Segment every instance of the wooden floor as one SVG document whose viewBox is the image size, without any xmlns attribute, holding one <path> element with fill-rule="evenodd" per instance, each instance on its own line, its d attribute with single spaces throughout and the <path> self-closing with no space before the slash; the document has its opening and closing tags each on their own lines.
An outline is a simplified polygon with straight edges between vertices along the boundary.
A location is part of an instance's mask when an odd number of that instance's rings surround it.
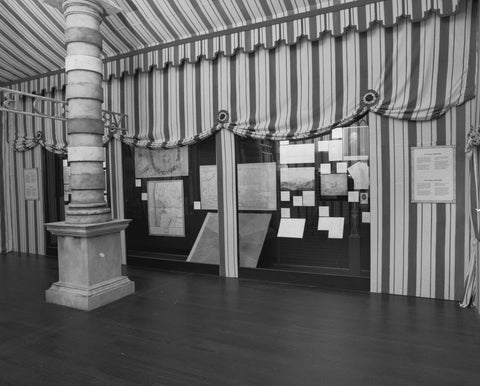
<svg viewBox="0 0 480 386">
<path fill-rule="evenodd" d="M 228 385 L 480 385 L 480 318 L 475 309 L 461 310 L 456 303 L 413 298 L 362 293 L 334 291 L 242 280 L 227 280 L 212 276 L 146 270 L 128 267 L 125 272 L 136 284 L 136 294 L 90 313 L 44 303 L 44 292 L 58 277 L 56 260 L 39 256 L 9 254 L 0 256 L 0 385 L 194 385 L 199 384 Z"/>
</svg>

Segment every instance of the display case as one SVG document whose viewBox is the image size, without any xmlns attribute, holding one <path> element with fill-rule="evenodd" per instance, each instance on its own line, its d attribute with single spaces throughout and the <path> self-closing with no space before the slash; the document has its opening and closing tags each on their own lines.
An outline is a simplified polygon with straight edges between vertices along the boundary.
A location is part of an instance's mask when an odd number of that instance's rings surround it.
<svg viewBox="0 0 480 386">
<path fill-rule="evenodd" d="M 295 141 L 275 141 L 237 137 L 237 169 L 240 259 L 240 267 L 301 273 L 364 277 L 368 278 L 370 269 L 370 227 L 369 132 L 368 125 L 358 125 L 349 127 L 338 128 L 323 136 L 311 139 Z M 248 230 L 242 231 L 242 216 L 248 218 Z M 256 205 L 244 206 L 241 193 Z M 257 232 L 257 244 L 251 242 L 253 231 Z M 256 176 L 253 181 L 244 176 Z M 248 254 L 248 258 L 241 255 Z"/>
<path fill-rule="evenodd" d="M 150 261 L 161 260 L 168 261 L 172 266 L 176 262 L 188 262 L 218 266 L 218 259 L 208 256 L 191 260 L 191 253 L 200 232 L 209 232 L 203 226 L 208 213 L 212 212 L 208 206 L 201 208 L 201 176 L 206 166 L 215 164 L 215 138 L 211 137 L 197 144 L 171 149 L 149 149 L 123 145 L 125 217 L 132 220 L 126 232 L 128 263 L 136 263 L 138 259 L 143 259 L 143 263 Z"/>
</svg>

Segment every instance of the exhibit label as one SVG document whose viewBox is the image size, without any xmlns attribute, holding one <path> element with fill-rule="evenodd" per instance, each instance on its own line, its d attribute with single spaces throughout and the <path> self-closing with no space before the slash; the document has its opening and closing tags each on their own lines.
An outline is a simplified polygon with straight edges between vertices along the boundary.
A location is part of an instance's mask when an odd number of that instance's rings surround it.
<svg viewBox="0 0 480 386">
<path fill-rule="evenodd" d="M 438 146 L 434 147 L 415 147 L 411 149 L 412 183 L 412 202 L 442 202 L 451 203 L 455 202 L 455 148 L 452 146 Z"/>
</svg>

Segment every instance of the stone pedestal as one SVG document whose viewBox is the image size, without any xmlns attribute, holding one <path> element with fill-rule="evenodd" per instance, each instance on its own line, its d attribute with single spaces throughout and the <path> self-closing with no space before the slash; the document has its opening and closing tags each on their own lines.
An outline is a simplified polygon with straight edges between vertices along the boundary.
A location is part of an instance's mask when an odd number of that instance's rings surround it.
<svg viewBox="0 0 480 386">
<path fill-rule="evenodd" d="M 71 224 L 64 222 L 60 222 L 45 224 L 47 230 L 58 236 L 59 274 L 59 281 L 53 284 L 46 292 L 46 298 L 47 302 L 89 311 L 124 297 L 134 292 L 134 283 L 121 274 L 121 262 L 122 254 L 121 247 L 120 232 L 127 227 L 130 220 L 113 220 L 107 222 L 91 224 Z"/>
</svg>

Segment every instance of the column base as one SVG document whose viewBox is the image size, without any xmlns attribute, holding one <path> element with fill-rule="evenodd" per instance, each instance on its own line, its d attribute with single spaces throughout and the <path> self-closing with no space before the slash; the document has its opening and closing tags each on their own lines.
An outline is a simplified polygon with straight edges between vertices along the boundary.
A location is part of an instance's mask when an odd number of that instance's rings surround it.
<svg viewBox="0 0 480 386">
<path fill-rule="evenodd" d="M 55 283 L 46 292 L 46 301 L 61 305 L 89 311 L 119 299 L 134 292 L 134 283 L 122 275 L 121 268 L 122 251 L 121 232 L 127 227 L 130 220 L 114 220 L 103 223 L 89 224 L 71 224 L 63 222 L 45 224 L 48 230 L 57 236 L 58 244 L 59 274 L 59 281 Z"/>
<path fill-rule="evenodd" d="M 46 302 L 88 311 L 103 306 L 131 294 L 135 292 L 135 287 L 134 283 L 124 276 L 123 276 L 88 287 L 81 287 L 66 283 L 58 282 L 54 283 L 46 292 Z"/>
</svg>

